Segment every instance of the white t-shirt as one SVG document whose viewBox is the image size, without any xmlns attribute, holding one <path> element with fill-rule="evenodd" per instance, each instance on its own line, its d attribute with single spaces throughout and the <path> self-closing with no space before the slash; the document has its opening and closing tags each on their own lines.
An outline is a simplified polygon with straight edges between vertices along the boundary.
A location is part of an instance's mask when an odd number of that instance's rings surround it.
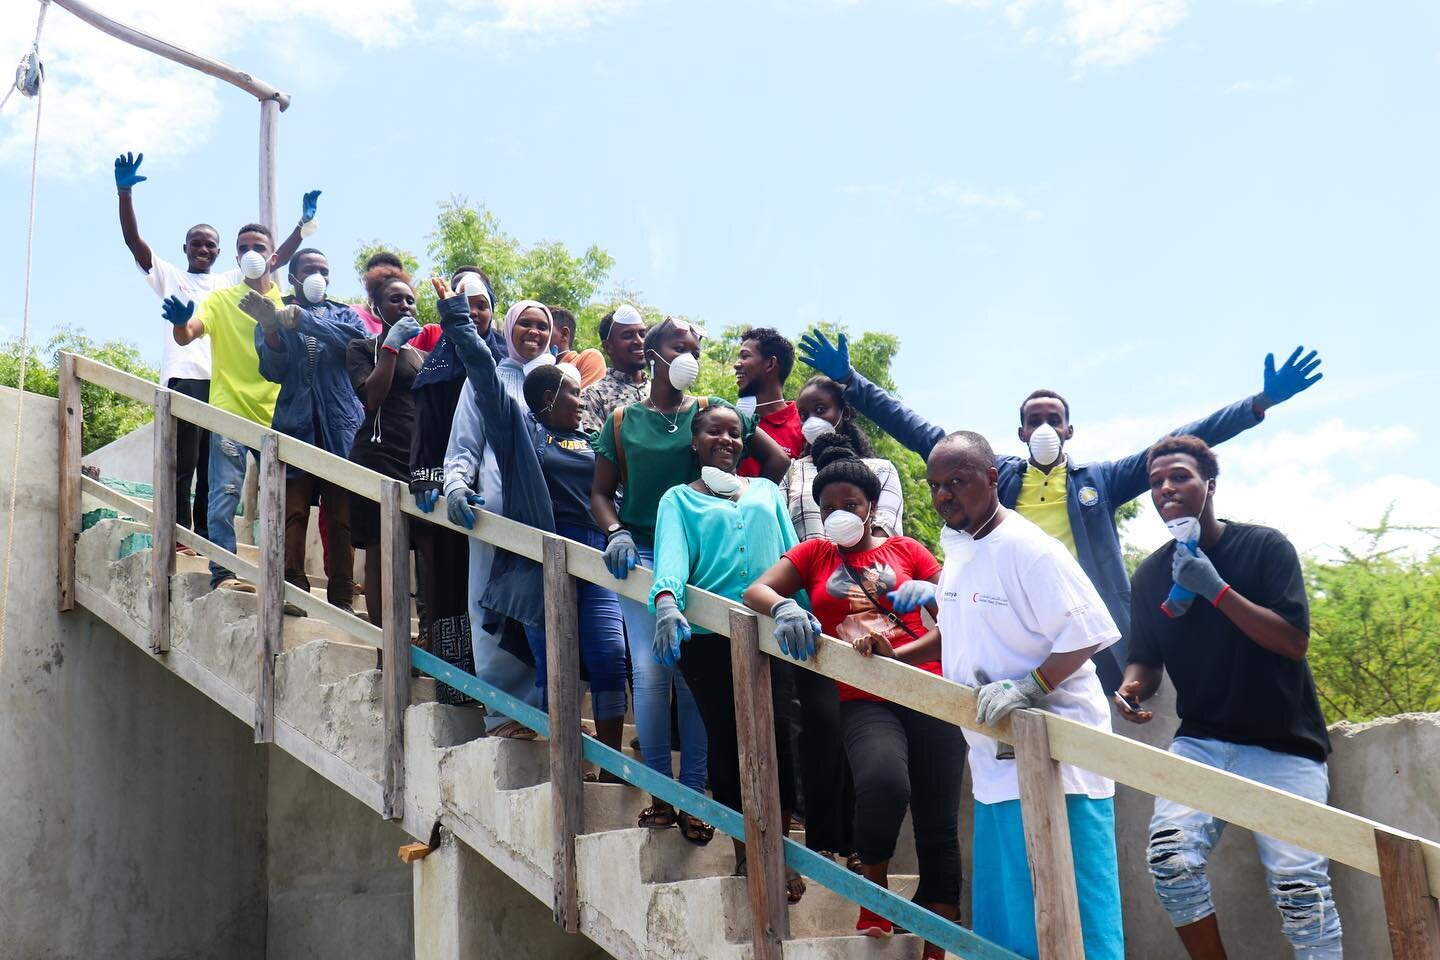
<svg viewBox="0 0 1440 960">
<path fill-rule="evenodd" d="M 194 302 L 197 309 L 204 298 L 212 291 L 234 286 L 242 282 L 243 277 L 238 267 L 230 270 L 200 274 L 181 270 L 176 266 L 152 253 L 152 268 L 149 272 L 142 271 L 149 286 L 163 300 L 174 295 L 183 302 Z M 209 337 L 201 337 L 184 346 L 175 342 L 168 328 L 164 333 L 160 383 L 165 386 L 171 378 L 208 380 L 211 376 L 211 347 Z"/>
<path fill-rule="evenodd" d="M 976 554 L 966 565 L 947 559 L 939 581 L 938 622 L 942 637 L 942 665 L 944 677 L 965 685 L 978 686 L 976 671 L 983 671 L 991 681 L 1023 678 L 1053 653 L 1113 645 L 1121 636 L 1100 597 L 1067 548 L 1012 509 L 990 533 L 976 542 Z M 1088 660 L 1051 693 L 1040 706 L 1048 711 L 1109 732 L 1110 710 L 1092 662 Z M 995 760 L 996 740 L 966 729 L 975 799 L 987 804 L 1019 799 L 1018 778 L 1015 760 Z M 1100 799 L 1114 796 L 1114 781 L 1063 763 L 1060 767 L 1065 792 Z"/>
</svg>

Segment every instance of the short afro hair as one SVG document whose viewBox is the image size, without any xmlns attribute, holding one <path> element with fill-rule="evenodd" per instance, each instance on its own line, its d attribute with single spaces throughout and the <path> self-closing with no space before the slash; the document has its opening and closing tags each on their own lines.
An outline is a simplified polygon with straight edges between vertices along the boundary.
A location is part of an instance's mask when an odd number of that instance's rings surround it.
<svg viewBox="0 0 1440 960">
<path fill-rule="evenodd" d="M 1171 435 L 1163 438 L 1151 447 L 1147 454 L 1146 465 L 1148 470 L 1157 458 L 1168 455 L 1188 455 L 1196 461 L 1203 479 L 1212 480 L 1218 477 L 1219 471 L 1218 459 L 1208 444 L 1198 437 L 1191 435 Z"/>
<path fill-rule="evenodd" d="M 1052 390 L 1042 388 L 1034 391 L 1022 401 L 1019 410 L 1020 422 L 1023 427 L 1025 420 L 1025 409 L 1032 400 L 1043 398 L 1057 399 L 1061 402 L 1066 422 L 1070 421 L 1070 408 L 1068 402 L 1061 394 Z"/>
<path fill-rule="evenodd" d="M 548 364 L 537 367 L 525 376 L 523 383 L 523 395 L 530 412 L 538 419 L 541 411 L 546 406 L 544 398 L 546 393 L 554 391 L 557 396 L 561 385 L 565 378 L 565 373 L 558 364 Z"/>
<path fill-rule="evenodd" d="M 569 329 L 573 335 L 576 329 L 576 320 L 574 314 L 567 309 L 556 305 L 548 305 L 554 327 L 558 329 Z"/>
<path fill-rule="evenodd" d="M 369 268 L 365 273 L 363 279 L 364 286 L 371 303 L 378 307 L 381 293 L 390 284 L 397 281 L 402 282 L 413 289 L 413 283 L 410 276 L 403 268 L 386 264 L 382 264 Z"/>
<path fill-rule="evenodd" d="M 378 266 L 387 266 L 403 270 L 404 265 L 401 259 L 394 253 L 382 250 L 374 253 L 365 262 L 363 272 L 367 272 Z"/>
<path fill-rule="evenodd" d="M 794 345 L 774 328 L 750 328 L 740 333 L 739 342 L 755 341 L 763 358 L 776 360 L 780 383 L 783 384 L 788 378 L 794 366 Z"/>
<path fill-rule="evenodd" d="M 273 247 L 274 243 L 273 235 L 270 229 L 265 225 L 258 223 L 248 223 L 241 226 L 237 232 L 237 238 L 246 233 L 258 233 L 266 237 Z"/>
</svg>

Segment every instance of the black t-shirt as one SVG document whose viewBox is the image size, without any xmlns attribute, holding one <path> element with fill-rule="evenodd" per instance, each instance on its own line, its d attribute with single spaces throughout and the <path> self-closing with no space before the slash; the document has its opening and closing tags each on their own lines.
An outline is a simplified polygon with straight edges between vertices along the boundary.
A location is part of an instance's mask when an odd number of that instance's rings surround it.
<svg viewBox="0 0 1440 960">
<path fill-rule="evenodd" d="M 410 454 L 416 414 L 416 406 L 412 385 L 426 354 L 407 346 L 399 351 L 390 391 L 377 412 L 368 412 L 356 433 L 350 456 L 351 460 L 394 479 L 410 481 Z M 347 347 L 346 366 L 357 394 L 364 404 L 364 384 L 375 367 L 380 337 L 353 339 Z"/>
<path fill-rule="evenodd" d="M 1305 661 L 1296 662 L 1259 646 L 1203 597 L 1197 597 L 1185 615 L 1172 619 L 1160 609 L 1172 583 L 1173 542 L 1147 557 L 1132 577 L 1132 605 L 1129 661 L 1167 669 L 1177 692 L 1177 711 L 1182 721 L 1176 736 L 1244 743 L 1324 762 L 1331 748 L 1310 669 Z M 1309 611 L 1300 564 L 1294 546 L 1278 531 L 1267 527 L 1227 521 L 1220 539 L 1205 552 L 1224 581 L 1247 600 L 1274 611 L 1301 631 L 1309 632 Z"/>
</svg>

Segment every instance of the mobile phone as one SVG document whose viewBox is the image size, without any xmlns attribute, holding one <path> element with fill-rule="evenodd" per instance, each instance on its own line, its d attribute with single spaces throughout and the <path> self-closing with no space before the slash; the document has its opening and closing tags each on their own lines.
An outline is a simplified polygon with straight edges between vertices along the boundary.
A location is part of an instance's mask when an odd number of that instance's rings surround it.
<svg viewBox="0 0 1440 960">
<path fill-rule="evenodd" d="M 1129 713 L 1138 713 L 1141 709 L 1140 701 L 1134 697 L 1125 697 L 1117 691 L 1114 696 L 1116 701 Z"/>
</svg>

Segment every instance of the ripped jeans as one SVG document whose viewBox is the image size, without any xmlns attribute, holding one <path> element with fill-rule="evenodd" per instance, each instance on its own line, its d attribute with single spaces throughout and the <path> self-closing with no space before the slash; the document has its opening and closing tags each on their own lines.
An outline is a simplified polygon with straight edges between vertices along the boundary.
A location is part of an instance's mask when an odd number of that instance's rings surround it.
<svg viewBox="0 0 1440 960">
<path fill-rule="evenodd" d="M 207 511 L 208 537 L 213 543 L 232 552 L 236 550 L 235 515 L 241 500 L 248 458 L 258 459 L 258 454 L 239 443 L 211 432 L 208 468 L 209 495 Z M 224 580 L 234 576 L 233 572 L 211 561 L 210 566 L 212 589 Z M 254 519 L 246 516 L 247 523 Z"/>
<path fill-rule="evenodd" d="M 1157 796 L 1151 823 L 1147 857 L 1157 895 L 1173 924 L 1178 927 L 1204 919 L 1214 913 L 1206 864 L 1226 825 L 1207 814 Z M 1270 896 L 1280 913 L 1283 934 L 1293 946 L 1297 960 L 1330 960 L 1342 957 L 1341 925 L 1332 894 L 1327 859 L 1289 843 L 1255 833 L 1260 859 L 1265 869 Z M 1320 803 L 1328 802 L 1327 764 L 1294 755 L 1225 741 L 1182 737 L 1174 740 L 1169 752 Z"/>
</svg>

